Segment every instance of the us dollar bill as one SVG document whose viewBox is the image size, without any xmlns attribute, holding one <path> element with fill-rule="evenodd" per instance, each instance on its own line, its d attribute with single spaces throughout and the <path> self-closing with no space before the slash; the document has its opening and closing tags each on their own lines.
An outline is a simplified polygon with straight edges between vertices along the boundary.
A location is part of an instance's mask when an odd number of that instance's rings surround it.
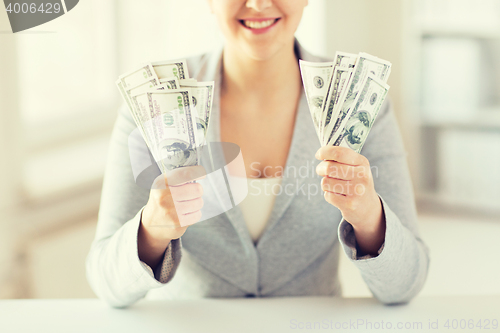
<svg viewBox="0 0 500 333">
<path fill-rule="evenodd" d="M 382 81 L 386 82 L 390 73 L 391 67 L 391 63 L 389 62 L 365 53 L 360 53 L 349 82 L 348 87 L 344 93 L 345 97 L 341 95 L 342 107 L 335 122 L 331 122 L 325 132 L 330 134 L 327 140 L 326 139 L 327 144 L 333 144 L 337 139 L 340 134 L 339 128 L 350 111 L 353 106 L 354 108 L 354 102 L 362 88 L 367 76 L 371 73 Z"/>
<path fill-rule="evenodd" d="M 125 101 L 140 132 L 163 174 L 175 168 L 200 164 L 198 147 L 205 144 L 212 107 L 214 90 L 214 82 L 199 82 L 195 79 L 189 78 L 187 63 L 184 59 L 170 61 L 150 62 L 140 66 L 134 70 L 120 76 L 116 83 L 122 97 Z"/>
<path fill-rule="evenodd" d="M 148 63 L 139 68 L 136 69 L 120 76 L 119 79 L 122 83 L 123 89 L 127 90 L 137 86 L 153 78 L 159 79 L 151 63 Z"/>
<path fill-rule="evenodd" d="M 196 82 L 196 80 L 180 80 L 180 86 L 184 89 L 189 89 L 192 97 L 192 104 L 196 120 L 196 128 L 197 142 L 201 143 L 205 143 L 205 139 L 207 134 L 209 121 L 212 108 L 212 104 L 214 87 L 214 82 Z"/>
<path fill-rule="evenodd" d="M 325 140 L 326 140 L 325 128 L 328 128 L 332 120 L 336 121 L 341 106 L 339 102 L 340 98 L 343 94 L 349 81 L 353 71 L 352 68 L 342 67 L 336 66 L 333 74 L 332 79 L 331 86 L 328 92 L 320 130 L 320 137 L 322 144 L 326 144 Z M 326 132 L 329 136 L 330 133 Z"/>
<path fill-rule="evenodd" d="M 187 63 L 185 59 L 182 60 L 153 62 L 151 64 L 155 72 L 159 79 L 169 78 L 172 77 L 176 77 L 180 80 L 187 79 L 189 78 Z"/>
<path fill-rule="evenodd" d="M 191 83 L 195 83 L 199 82 L 197 80 L 192 78 L 187 78 L 189 79 L 184 79 L 183 78 L 182 83 L 186 84 Z"/>
<path fill-rule="evenodd" d="M 132 111 L 133 117 L 135 114 L 135 119 L 139 119 L 137 115 L 140 111 L 136 101 L 133 97 L 141 94 L 146 92 L 158 90 L 170 90 L 179 88 L 179 81 L 175 76 L 170 78 L 162 79 L 153 78 L 127 91 L 126 92 L 128 98 L 131 102 L 132 106 Z M 140 130 L 142 129 L 141 134 L 146 138 L 151 135 L 147 135 L 148 131 L 145 129 L 143 124 L 140 121 L 137 125 Z M 148 138 L 149 144 L 146 142 L 150 148 L 153 154 L 154 145 L 149 143 L 154 142 L 155 138 L 151 137 L 152 138 Z M 159 160 L 158 154 L 156 153 L 152 155 Z"/>
<path fill-rule="evenodd" d="M 347 68 L 353 68 L 355 65 L 358 58 L 358 54 L 354 54 L 343 52 L 337 51 L 334 60 L 334 67 Z"/>
<path fill-rule="evenodd" d="M 146 118 L 141 112 L 137 103 L 133 96 L 135 96 L 152 90 L 175 89 L 170 87 L 172 84 L 161 84 L 160 80 L 156 77 L 152 77 L 146 81 L 130 89 L 126 90 L 126 98 L 130 101 L 131 107 L 131 112 L 134 119 L 138 121 L 137 126 L 138 127 L 155 159 L 160 158 L 155 150 L 154 152 L 155 146 L 151 143 L 155 141 L 155 137 L 151 135 L 151 131 L 145 128 L 146 124 L 144 122 Z M 174 80 L 174 84 L 179 81 Z"/>
<path fill-rule="evenodd" d="M 321 140 L 320 132 L 322 117 L 326 99 L 330 85 L 333 71 L 333 62 L 309 62 L 301 60 L 300 59 L 299 64 L 303 83 L 306 97 L 317 134 Z"/>
<path fill-rule="evenodd" d="M 130 90 L 126 90 L 123 86 L 123 83 L 119 78 L 116 82 L 116 84 L 122 97 L 126 102 L 129 109 L 131 115 L 134 121 L 144 140 L 156 161 L 158 160 L 156 151 L 153 144 L 154 140 L 154 136 L 152 131 L 146 127 L 150 125 L 147 121 L 151 120 L 147 117 L 142 116 L 136 102 L 130 94 Z"/>
<path fill-rule="evenodd" d="M 334 71 L 323 108 L 323 115 L 320 124 L 319 133 L 320 131 L 320 140 L 324 145 L 325 137 L 324 129 L 329 125 L 332 118 L 336 118 L 339 111 L 339 104 L 337 100 L 345 86 L 345 80 L 350 78 L 351 70 L 347 73 L 345 72 L 354 67 L 358 58 L 357 54 L 343 52 L 337 51 L 333 62 L 334 64 Z"/>
<path fill-rule="evenodd" d="M 116 83 L 123 99 L 126 101 L 131 113 L 132 117 L 151 152 L 156 160 L 159 160 L 158 152 L 155 149 L 154 141 L 155 139 L 151 126 L 151 118 L 144 112 L 140 110 L 133 96 L 137 95 L 152 89 L 164 89 L 151 63 L 147 63 L 136 69 L 120 76 Z"/>
<path fill-rule="evenodd" d="M 341 133 L 333 144 L 335 146 L 341 146 L 350 148 L 358 153 L 360 152 L 364 144 L 369 133 L 386 97 L 390 87 L 383 81 L 374 75 L 370 73 L 365 80 L 361 91 L 358 95 L 351 110 L 347 116 L 344 123 L 341 128 Z"/>
<path fill-rule="evenodd" d="M 145 140 L 151 152 L 162 172 L 166 171 L 164 167 L 159 163 L 160 157 L 157 147 L 156 140 L 156 135 L 152 116 L 148 104 L 143 102 L 142 100 L 138 100 L 137 97 L 146 94 L 142 93 L 138 95 L 128 96 L 131 100 L 133 105 L 133 109 L 132 113 L 137 119 L 139 123 L 138 127 Z"/>
<path fill-rule="evenodd" d="M 138 127 L 140 123 L 138 121 L 135 116 L 136 116 L 134 112 L 134 108 L 132 104 L 132 102 L 129 95 L 128 95 L 126 90 L 124 86 L 123 87 L 123 83 L 119 78 L 115 83 L 117 86 L 121 96 L 122 96 L 123 100 L 125 100 L 133 118 L 137 125 Z"/>
<path fill-rule="evenodd" d="M 157 78 L 152 78 L 138 85 L 127 90 L 127 92 L 130 96 L 134 96 L 140 94 L 149 90 L 157 87 L 161 84 L 159 79 Z"/>
<path fill-rule="evenodd" d="M 167 78 L 161 79 L 159 80 L 162 85 L 165 85 L 166 89 L 179 89 L 180 87 L 179 79 L 176 77 L 169 77 L 171 78 Z"/>
<path fill-rule="evenodd" d="M 151 117 L 151 123 L 155 137 L 155 144 L 163 169 L 167 171 L 180 167 L 198 165 L 199 160 L 197 150 L 197 145 L 195 133 L 195 128 L 196 124 L 192 112 L 190 91 L 183 89 L 167 90 L 150 91 L 140 95 L 134 96 L 141 110 L 148 110 Z"/>
</svg>

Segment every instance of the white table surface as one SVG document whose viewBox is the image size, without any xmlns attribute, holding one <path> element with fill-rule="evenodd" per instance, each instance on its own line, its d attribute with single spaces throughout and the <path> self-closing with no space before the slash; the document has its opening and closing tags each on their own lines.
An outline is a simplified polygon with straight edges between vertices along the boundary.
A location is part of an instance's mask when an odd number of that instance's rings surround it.
<svg viewBox="0 0 500 333">
<path fill-rule="evenodd" d="M 198 333 L 213 332 L 243 333 L 248 332 L 385 332 L 389 331 L 406 332 L 500 332 L 500 326 L 493 330 L 492 320 L 500 321 L 500 295 L 489 296 L 418 297 L 407 305 L 386 306 L 371 298 L 356 298 L 348 299 L 325 297 L 209 299 L 174 301 L 154 301 L 142 300 L 125 309 L 115 309 L 96 299 L 52 300 L 0 300 L 0 333 L 35 332 L 65 333 L 124 332 L 194 332 Z M 460 320 L 468 321 L 474 320 L 474 328 L 460 329 Z M 408 326 L 419 322 L 423 323 L 421 328 Z M 429 328 L 429 321 L 438 325 L 437 329 Z M 476 327 L 480 319 L 483 328 Z M 483 327 L 489 320 L 489 329 Z M 449 319 L 449 329 L 444 326 Z M 397 329 L 398 324 L 403 325 L 402 329 Z M 453 319 L 457 328 L 453 329 Z M 371 330 L 368 324 L 368 320 L 372 325 Z M 387 329 L 390 323 L 393 329 Z"/>
</svg>

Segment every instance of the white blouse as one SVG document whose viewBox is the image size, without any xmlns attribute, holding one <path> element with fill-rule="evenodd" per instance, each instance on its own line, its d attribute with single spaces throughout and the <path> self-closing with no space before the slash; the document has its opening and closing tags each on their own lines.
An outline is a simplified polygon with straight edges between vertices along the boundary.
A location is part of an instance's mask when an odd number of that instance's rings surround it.
<svg viewBox="0 0 500 333">
<path fill-rule="evenodd" d="M 259 239 L 267 224 L 273 208 L 276 196 L 280 191 L 281 182 L 282 178 L 247 178 L 248 188 L 248 196 L 239 204 L 250 234 L 254 243 Z"/>
</svg>

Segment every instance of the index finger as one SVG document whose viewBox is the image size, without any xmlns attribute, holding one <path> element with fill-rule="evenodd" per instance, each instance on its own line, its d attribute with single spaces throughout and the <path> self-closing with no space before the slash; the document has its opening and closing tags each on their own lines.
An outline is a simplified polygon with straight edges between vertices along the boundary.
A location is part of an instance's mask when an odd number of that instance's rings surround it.
<svg viewBox="0 0 500 333">
<path fill-rule="evenodd" d="M 333 146 L 322 146 L 316 153 L 315 157 L 320 160 L 325 160 L 336 161 L 336 162 L 348 165 L 357 166 L 363 164 L 363 157 L 359 154 L 349 148 L 345 147 Z"/>
<path fill-rule="evenodd" d="M 165 174 L 163 174 L 156 178 L 153 184 L 153 189 L 165 189 L 169 186 L 176 186 L 191 182 L 197 180 L 202 179 L 206 177 L 206 169 L 202 166 L 189 166 L 187 167 L 183 167 L 172 170 Z"/>
<path fill-rule="evenodd" d="M 175 186 L 191 182 L 197 180 L 202 179 L 206 177 L 206 171 L 204 167 L 200 165 L 196 166 L 191 166 L 178 168 L 170 171 L 165 175 L 166 181 L 168 186 Z"/>
</svg>

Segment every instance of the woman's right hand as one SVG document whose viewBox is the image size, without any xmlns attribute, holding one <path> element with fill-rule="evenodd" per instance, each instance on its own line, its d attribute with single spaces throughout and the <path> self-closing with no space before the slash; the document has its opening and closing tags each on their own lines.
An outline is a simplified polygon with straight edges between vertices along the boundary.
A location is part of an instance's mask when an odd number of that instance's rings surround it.
<svg viewBox="0 0 500 333">
<path fill-rule="evenodd" d="M 191 181 L 204 178 L 206 174 L 205 169 L 201 166 L 193 166 L 176 169 L 166 175 L 161 175 L 156 179 L 147 204 L 142 212 L 141 223 L 139 230 L 138 241 L 139 258 L 152 267 L 155 267 L 161 259 L 163 253 L 171 240 L 180 238 L 189 226 L 199 221 L 201 217 L 201 209 L 203 205 L 203 189 L 201 184 Z"/>
</svg>

